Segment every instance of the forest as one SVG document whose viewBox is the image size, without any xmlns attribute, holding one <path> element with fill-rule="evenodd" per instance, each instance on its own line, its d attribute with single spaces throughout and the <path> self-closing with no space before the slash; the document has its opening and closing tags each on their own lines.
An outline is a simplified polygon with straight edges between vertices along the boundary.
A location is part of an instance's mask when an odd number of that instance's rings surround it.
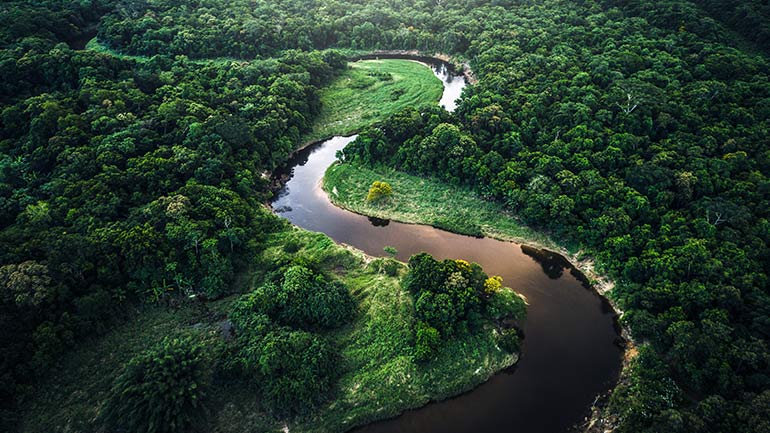
<svg viewBox="0 0 770 433">
<path fill-rule="evenodd" d="M 446 53 L 470 64 L 480 82 L 467 88 L 455 113 L 413 106 L 364 129 L 342 155 L 346 162 L 386 167 L 470 188 L 552 237 L 580 246 L 616 284 L 610 296 L 619 307 L 638 350 L 610 398 L 603 417 L 616 432 L 765 432 L 770 430 L 770 134 L 770 6 L 761 0 L 467 0 L 84 0 L 77 2 L 13 0 L 0 8 L 0 297 L 0 430 L 17 431 L 41 383 L 61 372 L 60 359 L 77 347 L 136 320 L 138 309 L 227 300 L 236 338 L 213 352 L 187 336 L 168 338 L 130 360 L 118 375 L 98 421 L 130 431 L 178 431 L 195 422 L 207 383 L 234 381 L 255 383 L 269 412 L 302 413 L 320 402 L 338 379 L 330 372 L 339 354 L 325 335 L 343 330 L 357 311 L 351 293 L 321 262 L 258 262 L 288 227 L 263 204 L 272 196 L 270 176 L 305 140 L 322 108 L 318 92 L 345 69 L 349 54 L 395 48 Z M 419 256 L 395 274 L 416 302 L 406 339 L 415 359 L 431 359 L 439 342 L 498 320 L 488 307 L 484 273 L 468 264 L 442 263 Z M 161 415 L 140 403 L 170 376 L 182 395 Z M 447 274 L 464 273 L 462 308 L 447 308 Z M 414 268 L 432 269 L 434 281 L 412 288 Z M 511 351 L 519 349 L 515 332 L 502 333 L 499 343 Z M 286 241 L 280 251 L 305 251 L 310 246 Z M 84 49 L 93 36 L 110 52 Z M 154 429 L 131 423 L 150 419 Z M 521 314 L 517 302 L 507 314 Z M 473 317 L 479 327 L 461 325 Z"/>
</svg>

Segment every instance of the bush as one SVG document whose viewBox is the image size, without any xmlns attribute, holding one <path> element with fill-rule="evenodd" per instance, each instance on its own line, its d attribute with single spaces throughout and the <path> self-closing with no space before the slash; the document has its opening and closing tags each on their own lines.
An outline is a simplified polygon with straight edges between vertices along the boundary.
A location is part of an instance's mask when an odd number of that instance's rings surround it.
<svg viewBox="0 0 770 433">
<path fill-rule="evenodd" d="M 345 323 L 351 318 L 355 306 L 351 295 L 343 285 L 337 282 L 327 282 L 322 276 L 314 274 L 311 270 L 301 266 L 292 266 L 285 273 L 280 295 L 283 302 L 282 308 L 278 314 L 282 322 L 293 326 L 308 327 L 335 328 Z"/>
<path fill-rule="evenodd" d="M 235 356 L 241 373 L 260 389 L 264 406 L 271 411 L 282 415 L 304 413 L 326 398 L 338 374 L 335 350 L 321 337 L 305 331 L 292 330 L 288 328 L 265 325 L 266 316 L 254 314 L 255 322 L 261 322 L 254 330 L 244 329 L 239 337 L 240 348 Z"/>
<path fill-rule="evenodd" d="M 310 408 L 327 397 L 338 371 L 335 353 L 327 342 L 319 336 L 303 331 L 289 331 L 283 330 L 268 334 L 263 341 L 259 366 L 261 373 L 266 380 L 262 383 L 263 391 L 263 401 L 271 410 L 286 413 L 298 413 Z"/>
<path fill-rule="evenodd" d="M 389 197 L 392 195 L 392 187 L 386 182 L 378 181 L 374 181 L 371 186 L 367 195 L 366 200 L 368 202 L 376 202 Z"/>
<path fill-rule="evenodd" d="M 231 319 L 236 325 L 251 313 L 263 314 L 275 321 L 291 327 L 331 329 L 347 323 L 354 313 L 355 304 L 348 290 L 339 282 L 329 282 L 320 275 L 316 275 L 313 271 L 303 266 L 292 266 L 283 273 L 283 283 L 279 286 L 270 282 L 266 283 L 240 298 L 231 314 Z"/>
<path fill-rule="evenodd" d="M 206 412 L 203 403 L 210 372 L 202 356 L 200 347 L 189 339 L 172 339 L 166 338 L 157 346 L 131 359 L 123 372 L 116 380 L 112 388 L 105 407 L 100 417 L 108 431 L 117 431 L 155 433 L 188 432 L 202 420 Z"/>
</svg>

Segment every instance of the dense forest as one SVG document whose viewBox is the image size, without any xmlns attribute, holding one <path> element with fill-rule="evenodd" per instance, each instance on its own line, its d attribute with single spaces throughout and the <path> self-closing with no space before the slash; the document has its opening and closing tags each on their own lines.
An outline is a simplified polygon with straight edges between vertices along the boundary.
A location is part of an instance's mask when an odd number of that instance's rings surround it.
<svg viewBox="0 0 770 433">
<path fill-rule="evenodd" d="M 5 2 L 0 10 L 0 320 L 0 393 L 3 431 L 18 423 L 18 406 L 43 377 L 55 371 L 59 357 L 84 338 L 94 338 L 127 318 L 125 304 L 164 303 L 193 296 L 212 300 L 239 291 L 267 235 L 286 226 L 262 205 L 270 196 L 269 175 L 299 146 L 319 111 L 318 90 L 345 67 L 346 57 L 336 50 L 411 49 L 446 52 L 471 63 L 480 83 L 468 87 L 455 114 L 410 108 L 366 130 L 344 153 L 345 160 L 377 164 L 473 187 L 482 197 L 502 202 L 525 221 L 567 242 L 579 244 L 617 284 L 611 296 L 621 308 L 639 351 L 612 396 L 607 416 L 621 432 L 761 432 L 770 430 L 770 282 L 770 155 L 769 6 L 763 1 L 637 0 L 356 1 L 252 0 L 101 0 L 70 2 L 20 0 Z M 228 370 L 256 381 L 286 367 L 278 362 L 258 369 L 248 362 L 261 357 L 253 348 L 275 347 L 288 356 L 313 357 L 306 370 L 289 372 L 287 377 L 314 378 L 318 394 L 264 387 L 265 398 L 290 411 L 327 390 L 334 353 L 311 330 L 344 323 L 346 301 L 318 318 L 291 313 L 292 303 L 271 307 L 259 303 L 284 286 L 292 278 L 340 288 L 298 264 L 272 275 L 262 288 L 238 302 L 235 325 L 265 330 L 258 339 L 237 341 Z M 185 340 L 170 340 L 132 361 L 116 384 L 129 384 L 155 358 L 177 358 L 187 374 L 205 383 L 197 346 Z M 454 332 L 449 319 L 426 307 L 415 332 L 423 354 L 431 352 L 437 331 Z M 126 56 L 81 49 L 95 31 L 101 43 Z M 120 420 L 121 403 L 116 399 L 106 407 Z M 194 409 L 198 395 L 192 391 L 185 405 Z M 300 402 L 280 401 L 292 393 Z M 159 377 L 182 373 L 158 370 Z"/>
</svg>

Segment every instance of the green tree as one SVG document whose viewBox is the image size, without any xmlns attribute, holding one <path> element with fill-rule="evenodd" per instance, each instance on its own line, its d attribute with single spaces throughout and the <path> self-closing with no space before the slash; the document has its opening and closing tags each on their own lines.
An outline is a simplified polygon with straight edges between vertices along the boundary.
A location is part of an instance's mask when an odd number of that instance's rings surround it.
<svg viewBox="0 0 770 433">
<path fill-rule="evenodd" d="M 124 431 L 142 433 L 164 433 L 185 432 L 199 428 L 206 413 L 204 402 L 209 381 L 210 373 L 200 346 L 189 338 L 165 338 L 160 344 L 134 357 L 116 379 L 100 417 L 106 428 L 116 431 Z"/>
</svg>

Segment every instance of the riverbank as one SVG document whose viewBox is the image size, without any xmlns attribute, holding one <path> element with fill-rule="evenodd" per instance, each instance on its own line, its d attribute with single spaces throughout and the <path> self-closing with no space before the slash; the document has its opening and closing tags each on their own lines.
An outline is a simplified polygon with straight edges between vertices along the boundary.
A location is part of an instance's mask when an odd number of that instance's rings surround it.
<svg viewBox="0 0 770 433">
<path fill-rule="evenodd" d="M 359 214 L 408 223 L 429 225 L 452 232 L 474 236 L 483 236 L 527 245 L 556 252 L 564 257 L 586 276 L 598 293 L 606 297 L 614 286 L 614 282 L 596 271 L 594 261 L 574 246 L 564 246 L 551 239 L 548 235 L 527 227 L 499 203 L 482 199 L 471 189 L 447 184 L 440 181 L 411 175 L 386 167 L 372 167 L 348 163 L 336 163 L 328 169 L 322 181 L 322 187 L 335 205 Z M 377 179 L 391 184 L 394 192 L 389 200 L 376 204 L 367 203 L 365 199 L 369 185 Z M 609 300 L 616 312 L 623 313 L 615 303 Z"/>
</svg>

